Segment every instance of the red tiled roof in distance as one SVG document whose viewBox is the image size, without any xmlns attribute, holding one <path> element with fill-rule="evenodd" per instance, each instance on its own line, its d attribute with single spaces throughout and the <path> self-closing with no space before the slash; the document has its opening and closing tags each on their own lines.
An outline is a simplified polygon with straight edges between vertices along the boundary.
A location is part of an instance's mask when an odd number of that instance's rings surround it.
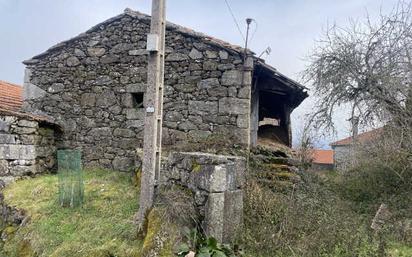
<svg viewBox="0 0 412 257">
<path fill-rule="evenodd" d="M 333 156 L 333 150 L 329 150 L 313 149 L 312 152 L 312 163 L 321 164 L 332 164 L 334 163 Z"/>
<path fill-rule="evenodd" d="M 371 141 L 375 139 L 382 133 L 383 129 L 384 128 L 379 128 L 369 131 L 359 134 L 355 137 L 355 141 L 359 143 L 366 143 Z M 331 142 L 331 146 L 340 146 L 349 145 L 353 143 L 353 137 L 351 136 L 332 143 Z"/>
<path fill-rule="evenodd" d="M 3 81 L 0 80 L 0 108 L 13 111 L 18 111 L 21 109 L 22 105 L 22 88 L 21 86 L 10 83 Z"/>
</svg>

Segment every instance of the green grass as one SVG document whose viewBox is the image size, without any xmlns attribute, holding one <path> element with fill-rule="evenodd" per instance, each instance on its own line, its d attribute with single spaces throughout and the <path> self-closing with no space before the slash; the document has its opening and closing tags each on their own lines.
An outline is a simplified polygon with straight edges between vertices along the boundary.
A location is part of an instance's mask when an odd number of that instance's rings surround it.
<svg viewBox="0 0 412 257">
<path fill-rule="evenodd" d="M 408 246 L 400 244 L 391 244 L 389 248 L 389 256 L 394 257 L 408 257 L 412 256 L 412 245 Z"/>
<path fill-rule="evenodd" d="M 135 226 L 132 222 L 134 215 L 138 208 L 138 192 L 132 181 L 131 175 L 112 171 L 92 170 L 84 172 L 85 197 L 83 206 L 78 208 L 63 208 L 58 205 L 58 179 L 56 175 L 46 175 L 16 182 L 5 189 L 4 193 L 6 202 L 10 205 L 25 209 L 31 218 L 28 224 L 17 230 L 4 245 L 4 252 L 9 256 L 30 256 L 28 253 L 32 250 L 40 257 L 45 256 L 58 257 L 69 256 L 73 257 L 80 256 L 138 256 L 142 243 L 137 239 Z M 27 251 L 26 255 L 21 255 L 23 251 Z"/>
</svg>

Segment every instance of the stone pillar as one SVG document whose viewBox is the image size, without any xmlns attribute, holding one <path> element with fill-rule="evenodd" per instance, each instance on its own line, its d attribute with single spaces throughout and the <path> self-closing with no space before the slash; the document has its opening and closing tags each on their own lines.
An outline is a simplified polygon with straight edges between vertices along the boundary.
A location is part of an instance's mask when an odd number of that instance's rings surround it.
<svg viewBox="0 0 412 257">
<path fill-rule="evenodd" d="M 178 184 L 192 191 L 195 196 L 195 203 L 202 219 L 201 223 L 205 232 L 208 236 L 212 236 L 221 242 L 229 243 L 233 241 L 237 231 L 241 228 L 243 216 L 243 191 L 244 179 L 246 168 L 246 161 L 244 157 L 218 155 L 192 152 L 184 153 L 170 153 L 168 160 L 163 168 L 161 180 L 161 184 Z"/>
<path fill-rule="evenodd" d="M 259 92 L 257 88 L 253 89 L 252 87 L 251 100 L 251 105 L 250 126 L 250 146 L 252 147 L 257 145 L 258 134 L 259 120 Z"/>
</svg>

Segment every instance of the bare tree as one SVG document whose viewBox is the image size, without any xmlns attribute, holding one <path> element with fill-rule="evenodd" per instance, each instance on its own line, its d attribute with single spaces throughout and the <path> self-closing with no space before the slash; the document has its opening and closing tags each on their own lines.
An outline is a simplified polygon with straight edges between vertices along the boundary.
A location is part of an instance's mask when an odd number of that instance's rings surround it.
<svg viewBox="0 0 412 257">
<path fill-rule="evenodd" d="M 310 58 L 311 62 L 304 71 L 304 80 L 313 84 L 314 94 L 319 98 L 318 103 L 312 117 L 312 123 L 319 127 L 323 127 L 327 129 L 334 129 L 332 118 L 333 113 L 342 105 L 351 106 L 351 112 L 352 118 L 357 117 L 362 125 L 369 124 L 377 120 L 382 121 L 388 121 L 400 117 L 404 121 L 410 119 L 412 110 L 412 5 L 399 2 L 390 14 L 381 14 L 377 22 L 373 22 L 368 14 L 363 21 L 351 21 L 350 26 L 346 28 L 339 27 L 335 25 L 329 27 L 325 32 L 323 38 L 319 40 Z"/>
</svg>

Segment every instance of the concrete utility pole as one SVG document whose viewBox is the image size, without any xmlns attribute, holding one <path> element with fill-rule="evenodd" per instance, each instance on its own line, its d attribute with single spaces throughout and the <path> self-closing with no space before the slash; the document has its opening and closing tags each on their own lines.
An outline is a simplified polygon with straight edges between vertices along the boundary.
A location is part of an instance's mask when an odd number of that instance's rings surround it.
<svg viewBox="0 0 412 257">
<path fill-rule="evenodd" d="M 143 157 L 140 202 L 140 207 L 138 213 L 137 220 L 140 229 L 147 213 L 153 205 L 156 184 L 159 176 L 161 157 L 162 124 L 163 106 L 164 72 L 165 27 L 165 0 L 152 0 L 152 12 L 150 33 L 147 38 L 148 64 L 148 72 L 145 104 L 146 110 L 144 129 L 144 136 Z"/>
</svg>

